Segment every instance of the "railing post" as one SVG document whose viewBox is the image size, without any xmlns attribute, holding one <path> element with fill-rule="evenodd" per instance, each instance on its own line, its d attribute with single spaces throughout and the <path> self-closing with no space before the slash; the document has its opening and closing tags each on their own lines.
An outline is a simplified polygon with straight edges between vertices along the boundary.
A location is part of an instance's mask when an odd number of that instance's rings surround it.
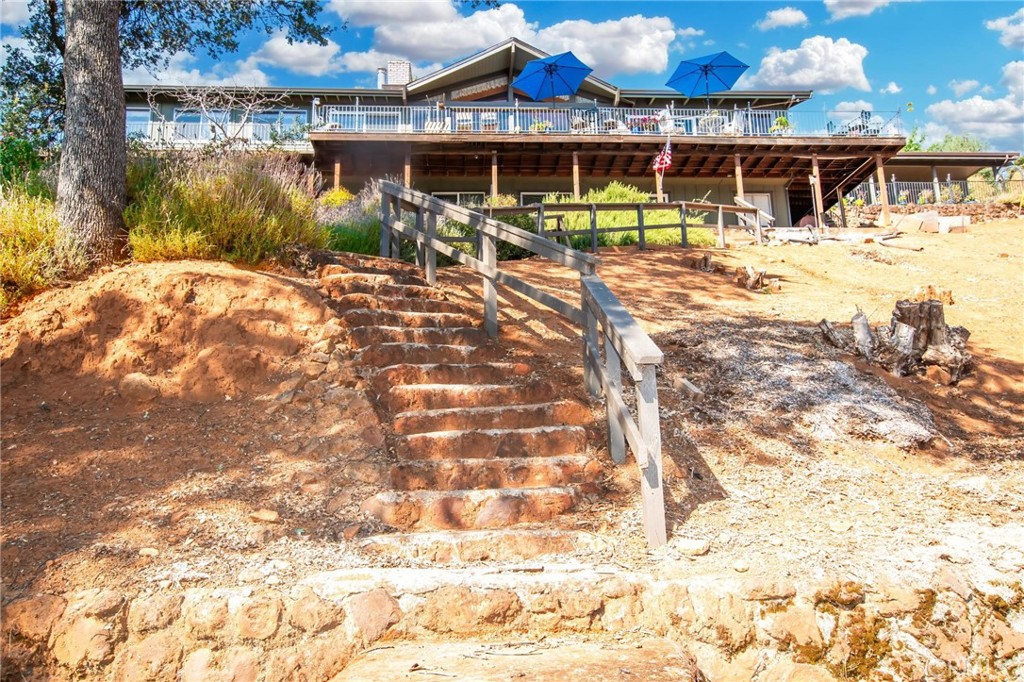
<svg viewBox="0 0 1024 682">
<path fill-rule="evenodd" d="M 644 211 L 643 204 L 638 204 L 637 209 L 638 242 L 638 250 L 646 250 L 645 228 L 644 221 Z"/>
<path fill-rule="evenodd" d="M 618 353 L 608 335 L 605 333 L 604 342 L 606 369 L 606 393 L 616 393 L 621 399 L 622 385 L 621 360 Z M 609 436 L 609 451 L 614 463 L 623 464 L 625 460 L 625 440 L 624 431 L 617 415 L 613 415 L 610 407 L 613 402 L 606 397 L 606 401 Z"/>
<path fill-rule="evenodd" d="M 591 244 L 591 249 L 593 253 L 598 253 L 597 213 L 596 204 L 590 204 L 590 222 Z"/>
<path fill-rule="evenodd" d="M 686 220 L 686 205 L 684 201 L 680 205 L 679 212 L 681 228 L 681 245 L 684 249 L 689 247 Z"/>
<path fill-rule="evenodd" d="M 537 232 L 539 236 L 543 237 L 545 232 L 545 211 L 543 203 L 539 204 L 537 219 Z"/>
<path fill-rule="evenodd" d="M 401 234 L 396 230 L 390 230 L 390 255 L 392 259 L 401 260 L 401 255 L 400 251 L 401 245 Z M 401 205 L 399 197 L 395 196 L 392 202 L 392 210 L 394 214 L 394 218 L 395 222 L 401 222 Z"/>
<path fill-rule="evenodd" d="M 390 196 L 382 192 L 381 199 L 380 243 L 379 255 L 382 257 L 388 257 L 389 253 L 390 235 Z"/>
<path fill-rule="evenodd" d="M 636 385 L 636 399 L 639 431 L 648 450 L 648 466 L 641 472 L 641 495 L 645 533 L 649 546 L 653 548 L 663 545 L 667 541 L 662 478 L 662 462 L 660 421 L 657 395 L 656 372 L 656 365 L 645 365 L 641 368 L 642 378 Z"/>
<path fill-rule="evenodd" d="M 426 248 L 424 244 L 420 242 L 416 242 L 416 258 L 417 266 L 424 270 L 426 266 Z M 424 234 L 425 230 L 425 209 L 420 206 L 417 210 L 415 222 L 415 228 L 418 233 Z"/>
<path fill-rule="evenodd" d="M 483 279 L 484 327 L 489 337 L 493 338 L 497 337 L 498 331 L 497 306 L 497 291 L 495 282 L 486 276 Z M 496 241 L 495 237 L 478 230 L 479 248 L 479 258 L 484 264 L 493 268 L 497 267 L 496 248 Z"/>
<path fill-rule="evenodd" d="M 725 248 L 726 245 L 723 208 L 720 204 L 717 213 L 717 244 L 718 248 Z"/>
<path fill-rule="evenodd" d="M 436 282 L 437 253 L 433 246 L 428 243 L 426 249 L 425 277 L 429 285 L 434 286 Z M 437 233 L 437 216 L 434 212 L 429 212 L 426 217 L 426 236 L 428 241 L 436 239 Z"/>
<path fill-rule="evenodd" d="M 589 305 L 586 294 L 586 285 L 581 276 L 581 306 L 583 321 L 582 330 L 584 382 L 589 395 L 595 398 L 599 396 L 601 387 L 600 382 L 594 370 L 599 366 L 600 358 L 594 356 L 593 349 L 597 349 L 599 344 L 597 320 Z"/>
</svg>

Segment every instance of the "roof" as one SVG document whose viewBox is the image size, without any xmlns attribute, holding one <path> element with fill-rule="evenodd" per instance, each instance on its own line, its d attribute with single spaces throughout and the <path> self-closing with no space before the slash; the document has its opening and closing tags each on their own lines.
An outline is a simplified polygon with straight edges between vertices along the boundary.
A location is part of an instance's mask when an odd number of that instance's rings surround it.
<svg viewBox="0 0 1024 682">
<path fill-rule="evenodd" d="M 912 152 L 902 151 L 892 159 L 888 161 L 886 165 L 911 166 L 932 166 L 972 166 L 985 167 L 1002 166 L 1020 156 L 1020 152 L 1014 151 L 980 152 Z"/>
</svg>

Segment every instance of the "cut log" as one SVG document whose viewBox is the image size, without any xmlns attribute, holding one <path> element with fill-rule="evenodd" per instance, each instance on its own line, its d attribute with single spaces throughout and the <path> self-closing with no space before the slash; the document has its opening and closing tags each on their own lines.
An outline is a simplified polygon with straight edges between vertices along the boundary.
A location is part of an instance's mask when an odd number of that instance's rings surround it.
<svg viewBox="0 0 1024 682">
<path fill-rule="evenodd" d="M 857 352 L 870 362 L 874 357 L 874 352 L 875 340 L 873 335 L 866 315 L 859 310 L 852 319 L 852 324 L 854 336 L 854 341 Z"/>
<path fill-rule="evenodd" d="M 848 350 L 848 344 L 846 340 L 842 338 L 832 324 L 827 319 L 822 319 L 818 325 L 825 338 L 830 344 L 839 349 L 844 351 Z"/>
</svg>

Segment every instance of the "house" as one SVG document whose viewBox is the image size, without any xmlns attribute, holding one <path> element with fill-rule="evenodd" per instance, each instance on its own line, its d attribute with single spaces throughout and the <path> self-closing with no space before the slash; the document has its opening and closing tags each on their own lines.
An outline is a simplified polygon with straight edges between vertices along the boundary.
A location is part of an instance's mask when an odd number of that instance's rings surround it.
<svg viewBox="0 0 1024 682">
<path fill-rule="evenodd" d="M 264 88 L 261 92 L 277 101 L 249 115 L 232 108 L 198 110 L 185 105 L 172 88 L 126 87 L 129 134 L 155 146 L 176 147 L 201 144 L 218 137 L 237 135 L 258 144 L 274 140 L 313 161 L 330 184 L 356 190 L 372 177 L 396 177 L 415 188 L 462 203 L 481 203 L 488 194 L 513 194 L 523 203 L 532 203 L 552 191 L 578 195 L 617 178 L 655 193 L 652 158 L 669 143 L 673 164 L 665 173 L 663 188 L 669 199 L 731 203 L 740 195 L 775 217 L 777 225 L 787 225 L 826 208 L 869 177 L 885 178 L 885 165 L 905 144 L 899 112 L 823 112 L 804 109 L 812 93 L 808 90 L 715 92 L 707 98 L 690 99 L 670 90 L 623 89 L 591 75 L 573 96 L 534 103 L 516 92 L 510 84 L 528 61 L 548 55 L 514 37 L 432 73 L 414 78 L 409 64 L 399 61 L 379 70 L 377 88 L 323 89 Z"/>
</svg>

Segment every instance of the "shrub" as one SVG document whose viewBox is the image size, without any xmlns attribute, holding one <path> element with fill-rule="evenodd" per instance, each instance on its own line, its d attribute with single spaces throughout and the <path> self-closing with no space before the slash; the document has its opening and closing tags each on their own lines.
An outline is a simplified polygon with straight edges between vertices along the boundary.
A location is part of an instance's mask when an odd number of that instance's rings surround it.
<svg viewBox="0 0 1024 682">
<path fill-rule="evenodd" d="M 352 201 L 356 197 L 352 193 L 343 187 L 338 187 L 327 191 L 322 194 L 319 199 L 321 205 L 331 208 L 338 208 Z"/>
<path fill-rule="evenodd" d="M 234 153 L 218 157 L 204 156 L 197 157 L 181 156 L 162 160 L 156 167 L 141 165 L 131 172 L 133 200 L 125 212 L 131 250 L 135 260 L 145 261 L 187 258 L 218 258 L 255 264 L 278 257 L 289 244 L 321 249 L 328 244 L 328 233 L 315 220 L 315 202 L 309 191 L 305 167 L 282 155 L 256 155 Z"/>
</svg>

